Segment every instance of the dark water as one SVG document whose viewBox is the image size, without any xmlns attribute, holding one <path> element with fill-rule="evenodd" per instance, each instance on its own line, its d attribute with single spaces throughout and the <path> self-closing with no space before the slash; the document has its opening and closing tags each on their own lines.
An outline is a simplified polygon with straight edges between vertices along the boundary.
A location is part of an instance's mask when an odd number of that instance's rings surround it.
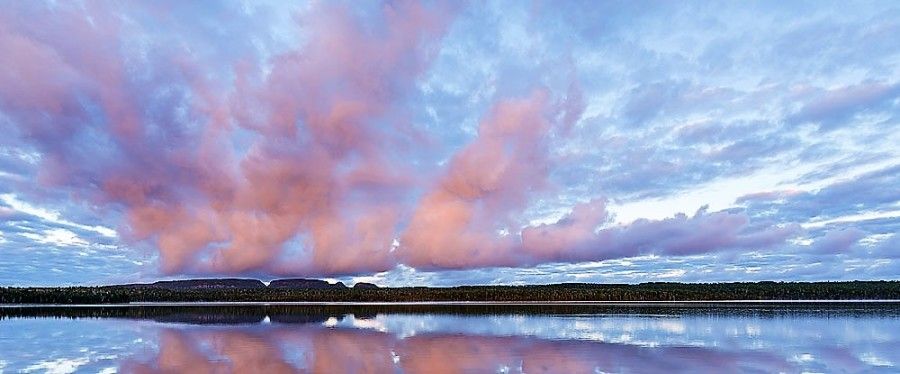
<svg viewBox="0 0 900 374">
<path fill-rule="evenodd" d="M 900 303 L 829 304 L 731 304 L 463 306 L 414 305 L 360 306 L 187 306 L 71 307 L 0 307 L 0 373 L 28 372 L 149 373 L 285 373 L 296 372 L 333 373 L 717 373 L 745 372 L 828 373 L 900 372 Z"/>
</svg>

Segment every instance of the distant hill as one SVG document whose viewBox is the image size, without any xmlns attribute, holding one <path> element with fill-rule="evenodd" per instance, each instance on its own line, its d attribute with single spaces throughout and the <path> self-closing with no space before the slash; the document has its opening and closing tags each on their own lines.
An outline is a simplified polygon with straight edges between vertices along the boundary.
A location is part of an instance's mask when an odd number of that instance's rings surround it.
<svg viewBox="0 0 900 374">
<path fill-rule="evenodd" d="M 353 287 L 353 289 L 377 289 L 380 288 L 376 285 L 371 283 L 363 282 L 357 282 Z"/>
<path fill-rule="evenodd" d="M 268 286 L 260 280 L 254 279 L 228 278 L 212 278 L 208 279 L 197 279 L 175 280 L 159 281 L 152 283 L 127 284 L 110 286 L 105 287 L 142 289 L 145 288 L 156 288 L 170 290 L 196 290 L 219 289 L 299 289 L 332 290 L 349 289 L 344 283 L 340 282 L 332 284 L 326 281 L 317 279 L 291 278 L 293 279 L 279 279 L 271 281 Z M 365 288 L 378 288 L 375 284 L 361 282 L 356 285 Z"/>
<path fill-rule="evenodd" d="M 206 289 L 262 289 L 267 288 L 265 284 L 259 280 L 253 279 L 227 279 L 197 279 L 181 280 L 159 281 L 143 286 L 175 290 Z"/>
<path fill-rule="evenodd" d="M 347 286 L 341 282 L 338 282 L 334 284 L 328 283 L 327 281 L 315 279 L 279 279 L 271 281 L 268 287 L 275 289 L 347 289 Z"/>
</svg>

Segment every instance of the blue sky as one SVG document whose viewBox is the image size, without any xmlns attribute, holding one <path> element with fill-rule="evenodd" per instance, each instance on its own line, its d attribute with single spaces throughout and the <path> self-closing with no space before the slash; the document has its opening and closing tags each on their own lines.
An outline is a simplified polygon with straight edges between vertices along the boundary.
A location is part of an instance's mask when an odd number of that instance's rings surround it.
<svg viewBox="0 0 900 374">
<path fill-rule="evenodd" d="M 175 2 L 97 3 L 35 1 L 6 4 L 0 15 L 0 105 L 0 243 L 0 285 L 92 284 L 206 276 L 315 277 L 393 285 L 428 285 L 591 282 L 898 279 L 900 272 L 900 134 L 900 6 L 893 2 L 621 2 L 349 3 L 225 2 L 208 4 Z"/>
</svg>

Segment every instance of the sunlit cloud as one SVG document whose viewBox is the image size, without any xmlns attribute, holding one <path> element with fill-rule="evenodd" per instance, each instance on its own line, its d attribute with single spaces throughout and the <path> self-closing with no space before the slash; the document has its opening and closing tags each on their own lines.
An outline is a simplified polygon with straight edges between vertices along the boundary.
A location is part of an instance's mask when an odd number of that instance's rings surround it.
<svg viewBox="0 0 900 374">
<path fill-rule="evenodd" d="M 145 280 L 194 276 L 315 277 L 392 284 L 546 283 L 560 281 L 606 282 L 897 278 L 900 183 L 900 57 L 900 8 L 890 3 L 861 4 L 849 10 L 827 4 L 797 3 L 790 7 L 732 3 L 713 10 L 702 2 L 644 7 L 633 4 L 471 4 L 409 1 L 365 4 L 335 3 L 288 4 L 279 2 L 198 4 L 22 2 L 0 11 L 0 143 L 0 265 L 0 284 L 34 283 L 55 268 L 59 283 Z"/>
</svg>

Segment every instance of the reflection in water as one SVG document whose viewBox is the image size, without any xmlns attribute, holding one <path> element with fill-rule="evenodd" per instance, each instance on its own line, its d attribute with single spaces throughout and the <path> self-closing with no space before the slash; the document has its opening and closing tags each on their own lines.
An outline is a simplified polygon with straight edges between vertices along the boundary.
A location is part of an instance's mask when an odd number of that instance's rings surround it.
<svg viewBox="0 0 900 374">
<path fill-rule="evenodd" d="M 647 347 L 624 344 L 571 340 L 548 340 L 518 336 L 476 336 L 437 334 L 425 334 L 402 339 L 392 334 L 373 331 L 307 328 L 277 328 L 261 332 L 239 331 L 186 331 L 170 328 L 162 332 L 160 353 L 148 361 L 129 361 L 122 365 L 123 371 L 136 373 L 191 372 L 204 373 L 231 372 L 288 373 L 302 371 L 321 373 L 388 373 L 397 372 L 422 373 L 498 372 L 555 373 L 632 372 L 760 371 L 773 372 L 796 371 L 796 366 L 770 352 L 731 352 L 702 347 Z"/>
<path fill-rule="evenodd" d="M 122 312 L 114 319 L 53 319 L 44 311 L 9 313 L 0 322 L 0 371 L 68 372 L 189 373 L 458 373 L 463 372 L 550 373 L 745 372 L 897 372 L 900 359 L 900 319 L 891 307 L 878 312 L 844 313 L 834 310 L 755 315 L 744 313 L 604 313 L 519 313 L 515 314 L 443 313 L 328 310 L 312 308 L 305 314 L 297 310 L 240 310 L 208 310 L 150 310 Z M 85 317 L 86 310 L 57 313 L 68 318 Z"/>
</svg>

